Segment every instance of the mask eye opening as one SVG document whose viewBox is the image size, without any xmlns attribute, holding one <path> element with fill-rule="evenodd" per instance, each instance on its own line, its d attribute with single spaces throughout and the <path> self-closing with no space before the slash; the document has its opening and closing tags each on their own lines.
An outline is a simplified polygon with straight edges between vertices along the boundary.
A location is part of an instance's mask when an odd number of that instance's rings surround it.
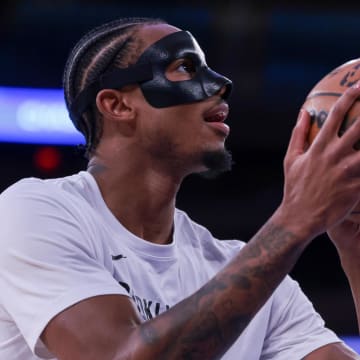
<svg viewBox="0 0 360 360">
<path fill-rule="evenodd" d="M 198 61 L 191 56 L 187 56 L 175 60 L 169 64 L 165 72 L 166 78 L 170 81 L 176 82 L 189 80 L 193 79 L 196 75 L 198 71 L 199 67 Z"/>
</svg>

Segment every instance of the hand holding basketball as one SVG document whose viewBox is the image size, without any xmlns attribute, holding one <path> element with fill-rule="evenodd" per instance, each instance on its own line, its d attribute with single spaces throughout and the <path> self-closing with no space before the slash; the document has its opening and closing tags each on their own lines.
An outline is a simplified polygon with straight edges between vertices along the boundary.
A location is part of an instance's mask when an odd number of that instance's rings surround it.
<svg viewBox="0 0 360 360">
<path fill-rule="evenodd" d="M 305 101 L 302 107 L 309 112 L 311 116 L 311 127 L 309 132 L 308 141 L 311 144 L 322 127 L 332 107 L 336 101 L 344 92 L 348 88 L 355 85 L 360 79 L 360 58 L 349 61 L 333 70 L 318 82 L 310 92 Z M 347 129 L 355 122 L 360 115 L 360 97 L 352 106 L 346 114 L 345 118 L 338 131 L 338 135 L 342 136 Z M 356 223 L 360 224 L 360 203 L 351 213 L 348 219 Z M 354 144 L 354 149 L 360 150 L 360 135 Z"/>
<path fill-rule="evenodd" d="M 339 137 L 338 132 L 341 124 L 360 96 L 360 87 L 353 86 L 346 89 L 330 108 L 327 119 L 313 144 L 306 150 L 307 137 L 309 132 L 310 118 L 308 111 L 303 111 L 295 127 L 291 137 L 284 163 L 285 179 L 284 194 L 280 212 L 282 216 L 286 215 L 289 222 L 288 227 L 294 234 L 298 234 L 302 237 L 313 237 L 342 222 L 354 209 L 360 199 L 360 152 L 354 149 L 354 145 L 360 137 L 360 121 L 354 123 L 352 127 L 345 132 L 343 136 Z"/>
</svg>

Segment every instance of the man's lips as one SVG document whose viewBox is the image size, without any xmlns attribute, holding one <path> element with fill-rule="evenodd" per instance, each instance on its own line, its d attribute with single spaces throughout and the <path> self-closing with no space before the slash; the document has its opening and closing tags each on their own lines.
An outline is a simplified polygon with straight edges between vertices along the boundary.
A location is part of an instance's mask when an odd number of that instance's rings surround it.
<svg viewBox="0 0 360 360">
<path fill-rule="evenodd" d="M 219 104 L 206 111 L 203 115 L 204 121 L 208 123 L 209 125 L 210 126 L 219 132 L 221 132 L 224 136 L 228 136 L 230 130 L 229 126 L 224 123 L 229 113 L 229 107 L 227 103 L 223 102 Z"/>
<path fill-rule="evenodd" d="M 203 115 L 204 120 L 207 122 L 224 122 L 226 119 L 228 115 L 229 111 L 229 107 L 227 103 L 223 102 L 218 105 L 217 105 L 206 111 Z"/>
</svg>

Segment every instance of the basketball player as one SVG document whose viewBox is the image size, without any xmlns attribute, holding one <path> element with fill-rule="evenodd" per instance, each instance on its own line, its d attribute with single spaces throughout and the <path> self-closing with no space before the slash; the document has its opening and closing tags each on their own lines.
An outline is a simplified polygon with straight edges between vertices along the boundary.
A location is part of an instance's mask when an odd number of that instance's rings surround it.
<svg viewBox="0 0 360 360">
<path fill-rule="evenodd" d="M 285 179 L 284 196 L 277 210 L 247 245 L 237 240 L 218 241 L 203 227 L 191 221 L 185 213 L 175 208 L 176 194 L 184 177 L 195 172 L 218 172 L 229 168 L 232 159 L 223 145 L 230 129 L 225 123 L 228 113 L 227 99 L 231 90 L 231 81 L 207 67 L 203 52 L 191 34 L 158 20 L 148 19 L 127 19 L 113 22 L 95 29 L 81 39 L 70 55 L 64 75 L 65 97 L 73 123 L 86 137 L 89 162 L 87 171 L 55 180 L 23 179 L 6 190 L 0 197 L 0 358 L 12 360 L 57 359 L 85 360 L 156 359 L 224 359 L 331 360 L 360 359 L 324 323 L 295 281 L 286 275 L 307 245 L 318 235 L 330 229 L 353 288 L 355 302 L 359 307 L 359 249 L 354 240 L 359 233 L 345 220 L 359 200 L 360 188 L 360 155 L 352 149 L 360 134 L 360 122 L 354 124 L 340 139 L 337 130 L 347 110 L 360 94 L 359 86 L 352 87 L 338 100 L 320 134 L 308 150 L 304 151 L 310 116 L 304 111 L 293 131 L 285 161 Z"/>
</svg>

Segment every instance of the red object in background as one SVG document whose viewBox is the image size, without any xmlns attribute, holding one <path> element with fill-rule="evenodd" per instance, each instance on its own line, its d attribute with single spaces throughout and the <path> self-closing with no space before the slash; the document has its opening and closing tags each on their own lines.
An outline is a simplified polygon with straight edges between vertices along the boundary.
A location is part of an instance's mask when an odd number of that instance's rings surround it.
<svg viewBox="0 0 360 360">
<path fill-rule="evenodd" d="M 34 163 L 37 169 L 38 169 L 44 172 L 51 172 L 57 170 L 61 164 L 62 158 L 61 154 L 59 150 L 53 147 L 42 147 L 37 150 L 34 154 Z"/>
</svg>

